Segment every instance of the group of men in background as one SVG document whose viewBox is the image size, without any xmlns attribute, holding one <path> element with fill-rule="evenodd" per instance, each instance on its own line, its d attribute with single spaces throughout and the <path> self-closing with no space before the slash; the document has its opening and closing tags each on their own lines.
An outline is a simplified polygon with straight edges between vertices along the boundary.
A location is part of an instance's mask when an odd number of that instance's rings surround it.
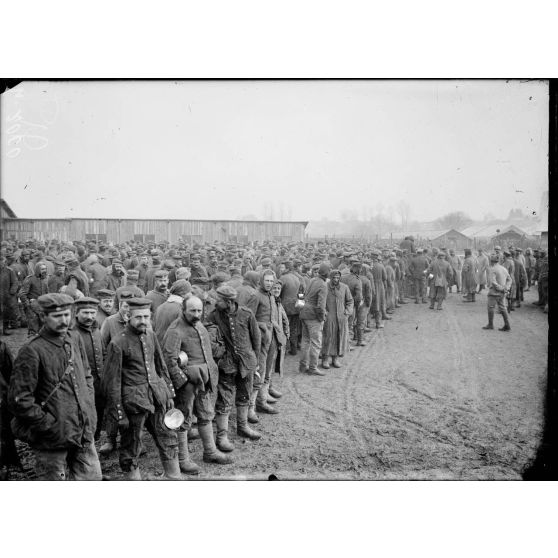
<svg viewBox="0 0 558 558">
<path fill-rule="evenodd" d="M 100 479 L 102 474 L 98 454 L 109 455 L 119 447 L 120 467 L 129 480 L 141 479 L 140 464 L 144 428 L 153 436 L 167 479 L 200 473 L 200 467 L 189 457 L 188 442 L 201 438 L 205 463 L 231 464 L 234 445 L 229 438 L 229 416 L 235 413 L 237 435 L 256 441 L 263 435 L 251 426 L 259 422 L 258 413 L 279 414 L 277 402 L 282 395 L 273 384 L 274 374 L 282 374 L 286 354 L 299 355 L 299 372 L 323 377 L 330 367 L 341 368 L 343 357 L 352 349 L 366 345 L 365 334 L 383 327 L 393 313 L 410 299 L 439 311 L 454 286 L 466 302 L 476 302 L 475 295 L 487 288 L 489 324 L 484 328 L 492 330 L 495 307 L 504 316 L 504 332 L 510 329 L 508 313 L 521 306 L 524 291 L 537 282 L 539 297 L 537 304 L 548 311 L 548 258 L 545 252 L 498 247 L 488 256 L 480 249 L 476 258 L 468 248 L 462 258 L 452 250 L 417 247 L 409 236 L 399 246 L 345 245 L 338 243 L 229 245 L 143 244 L 132 242 L 114 246 L 82 242 L 2 242 L 0 257 L 2 335 L 9 335 L 12 328 L 27 327 L 29 338 L 14 360 L 2 341 L 3 377 L 0 393 L 9 405 L 2 405 L 0 466 L 15 459 L 13 436 L 27 442 L 34 450 L 38 478 L 65 478 Z M 164 417 L 180 409 L 184 420 L 177 429 L 167 428 Z M 103 444 L 95 448 L 103 430 L 106 434 Z"/>
</svg>

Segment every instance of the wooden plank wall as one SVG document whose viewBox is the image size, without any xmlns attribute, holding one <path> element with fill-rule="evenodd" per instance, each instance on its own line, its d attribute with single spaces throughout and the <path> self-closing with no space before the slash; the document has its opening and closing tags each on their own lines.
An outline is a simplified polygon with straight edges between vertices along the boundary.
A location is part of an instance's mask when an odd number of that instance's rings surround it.
<svg viewBox="0 0 558 558">
<path fill-rule="evenodd" d="M 83 240 L 86 234 L 105 234 L 108 242 L 118 243 L 134 239 L 134 235 L 154 235 L 156 242 L 168 240 L 173 243 L 183 239 L 189 242 L 225 242 L 238 237 L 247 237 L 249 241 L 259 241 L 272 240 L 285 242 L 290 241 L 303 241 L 305 228 L 303 223 L 275 222 L 194 221 L 142 220 L 84 219 L 32 220 L 28 219 L 4 219 L 4 238 L 14 237 L 18 240 L 57 238 L 64 241 Z"/>
</svg>

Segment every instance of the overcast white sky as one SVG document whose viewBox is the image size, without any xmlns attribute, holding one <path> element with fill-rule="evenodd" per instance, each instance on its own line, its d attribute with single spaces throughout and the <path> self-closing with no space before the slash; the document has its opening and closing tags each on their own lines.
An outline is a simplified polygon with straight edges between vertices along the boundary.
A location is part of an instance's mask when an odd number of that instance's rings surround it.
<svg viewBox="0 0 558 558">
<path fill-rule="evenodd" d="M 488 213 L 504 218 L 511 207 L 539 213 L 542 191 L 547 190 L 548 118 L 548 87 L 545 82 L 449 81 L 202 81 L 25 82 L 2 95 L 1 162 L 2 195 L 19 217 L 195 218 L 208 219 L 265 218 L 271 201 L 275 203 L 274 217 L 297 220 L 337 219 L 342 211 L 382 207 L 385 215 L 403 199 L 411 206 L 411 219 L 432 220 L 452 211 L 462 211 L 477 219 Z"/>
</svg>

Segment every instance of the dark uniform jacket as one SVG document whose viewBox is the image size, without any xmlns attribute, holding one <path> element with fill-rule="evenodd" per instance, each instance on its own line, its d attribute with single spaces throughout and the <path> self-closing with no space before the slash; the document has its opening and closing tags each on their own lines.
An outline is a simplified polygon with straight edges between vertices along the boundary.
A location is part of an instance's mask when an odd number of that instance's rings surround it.
<svg viewBox="0 0 558 558">
<path fill-rule="evenodd" d="M 294 315 L 299 314 L 299 309 L 295 308 L 295 303 L 297 302 L 299 293 L 304 292 L 304 285 L 301 289 L 301 279 L 293 272 L 288 272 L 281 276 L 281 279 L 283 286 L 281 293 L 281 300 L 284 308 L 287 315 Z"/>
<path fill-rule="evenodd" d="M 94 381 L 94 388 L 97 393 L 100 388 L 100 383 L 103 366 L 105 348 L 104 348 L 99 327 L 96 322 L 89 328 L 76 321 L 74 328 L 80 335 L 84 344 L 85 349 L 88 361 Z"/>
<path fill-rule="evenodd" d="M 363 298 L 363 290 L 362 282 L 360 276 L 351 272 L 352 273 L 341 275 L 341 282 L 348 286 L 355 306 L 358 307 Z"/>
<path fill-rule="evenodd" d="M 428 261 L 426 257 L 422 255 L 418 255 L 413 257 L 410 263 L 408 268 L 410 273 L 414 279 L 419 279 L 424 278 L 424 272 L 428 267 Z"/>
<path fill-rule="evenodd" d="M 162 292 L 154 290 L 150 290 L 144 297 L 152 301 L 151 310 L 153 315 L 159 307 L 167 300 L 169 296 L 169 292 Z"/>
<path fill-rule="evenodd" d="M 319 277 L 316 277 L 311 280 L 305 293 L 305 304 L 300 313 L 300 319 L 324 321 L 325 319 L 325 315 L 327 296 L 327 286 L 325 281 Z"/>
<path fill-rule="evenodd" d="M 169 326 L 164 338 L 162 350 L 174 388 L 178 390 L 188 381 L 198 385 L 204 391 L 216 389 L 218 380 L 218 368 L 213 358 L 211 340 L 208 332 L 204 325 L 199 321 L 194 324 L 189 323 L 183 314 Z M 188 355 L 188 361 L 185 373 L 178 364 L 179 354 L 182 350 Z"/>
<path fill-rule="evenodd" d="M 122 333 L 114 338 L 108 346 L 106 359 L 102 377 L 102 391 L 106 399 L 105 411 L 115 420 L 121 420 L 127 412 L 131 414 L 147 412 L 152 413 L 157 409 L 165 408 L 169 398 L 173 398 L 175 394 L 169 377 L 160 346 L 152 329 L 148 329 L 145 333 L 138 333 L 128 324 Z"/>
<path fill-rule="evenodd" d="M 219 369 L 228 374 L 238 372 L 243 377 L 256 370 L 258 363 L 258 358 L 261 342 L 260 329 L 254 315 L 248 308 L 237 305 L 237 310 L 233 313 L 216 309 L 209 315 L 209 321 L 218 327 L 224 342 L 226 349 L 225 355 L 219 361 Z"/>
<path fill-rule="evenodd" d="M 30 444 L 34 448 L 51 450 L 87 446 L 93 442 L 97 419 L 94 403 L 93 378 L 91 374 L 84 345 L 79 334 L 73 330 L 68 330 L 66 336 L 62 338 L 43 327 L 38 334 L 22 347 L 16 359 L 9 390 L 9 403 L 15 418 L 12 422 L 12 428 L 16 436 Z M 60 387 L 52 392 L 60 380 Z M 70 356 L 73 362 L 70 366 Z M 52 391 L 51 397 L 46 401 Z"/>
<path fill-rule="evenodd" d="M 41 279 L 39 276 L 39 269 L 37 268 L 34 275 L 31 275 L 25 278 L 20 293 L 20 298 L 26 307 L 32 300 L 36 300 L 40 296 L 48 293 L 48 278 Z"/>
</svg>

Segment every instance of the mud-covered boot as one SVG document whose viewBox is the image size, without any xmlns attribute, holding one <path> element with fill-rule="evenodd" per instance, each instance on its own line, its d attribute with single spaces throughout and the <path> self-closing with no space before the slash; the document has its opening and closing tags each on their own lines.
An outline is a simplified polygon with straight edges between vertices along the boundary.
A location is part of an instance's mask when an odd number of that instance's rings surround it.
<svg viewBox="0 0 558 558">
<path fill-rule="evenodd" d="M 238 406 L 237 409 L 237 435 L 253 440 L 258 440 L 262 437 L 261 433 L 254 430 L 248 425 L 248 406 Z"/>
<path fill-rule="evenodd" d="M 99 454 L 103 456 L 107 456 L 111 454 L 116 448 L 116 438 L 108 438 L 106 442 L 99 448 Z"/>
<path fill-rule="evenodd" d="M 502 315 L 502 316 L 504 320 L 504 326 L 501 328 L 499 328 L 499 331 L 510 331 L 511 329 L 509 319 L 509 317 L 507 313 L 503 312 Z"/>
<path fill-rule="evenodd" d="M 493 320 L 494 322 L 494 311 L 490 311 L 489 309 L 488 314 L 488 324 L 481 329 L 490 330 L 494 329 Z"/>
<path fill-rule="evenodd" d="M 163 468 L 164 472 L 164 478 L 167 480 L 182 480 L 178 457 L 174 457 L 176 458 L 172 460 L 166 460 L 162 461 Z"/>
<path fill-rule="evenodd" d="M 279 391 L 270 383 L 268 390 L 268 394 L 276 399 L 280 399 L 283 395 L 282 392 Z"/>
<path fill-rule="evenodd" d="M 188 447 L 188 433 L 185 431 L 178 431 L 178 458 L 180 471 L 188 475 L 197 475 L 200 471 L 200 467 L 196 464 L 190 460 L 189 452 Z"/>
<path fill-rule="evenodd" d="M 198 430 L 204 447 L 203 458 L 204 462 L 224 465 L 233 463 L 233 459 L 230 456 L 220 452 L 216 447 L 214 437 L 212 423 L 202 424 L 204 425 L 198 423 Z"/>
<path fill-rule="evenodd" d="M 256 400 L 256 411 L 271 414 L 278 414 L 279 412 L 278 410 L 268 404 L 267 399 L 268 401 L 268 384 L 264 383 L 260 388 Z"/>
<path fill-rule="evenodd" d="M 216 445 L 219 450 L 223 452 L 230 452 L 234 450 L 234 445 L 230 441 L 228 437 L 228 433 L 229 413 L 224 414 L 216 414 L 216 420 L 217 430 Z"/>
<path fill-rule="evenodd" d="M 250 399 L 248 410 L 248 421 L 253 424 L 259 423 L 259 418 L 255 410 L 257 394 L 258 394 L 258 388 L 252 391 Z"/>
<path fill-rule="evenodd" d="M 130 481 L 141 481 L 142 479 L 139 467 L 137 467 L 131 466 L 129 471 L 125 473 L 125 480 Z"/>
<path fill-rule="evenodd" d="M 356 345 L 357 347 L 361 347 L 366 345 L 366 342 L 363 341 L 363 331 L 362 329 L 358 329 L 357 332 L 357 340 Z"/>
</svg>

